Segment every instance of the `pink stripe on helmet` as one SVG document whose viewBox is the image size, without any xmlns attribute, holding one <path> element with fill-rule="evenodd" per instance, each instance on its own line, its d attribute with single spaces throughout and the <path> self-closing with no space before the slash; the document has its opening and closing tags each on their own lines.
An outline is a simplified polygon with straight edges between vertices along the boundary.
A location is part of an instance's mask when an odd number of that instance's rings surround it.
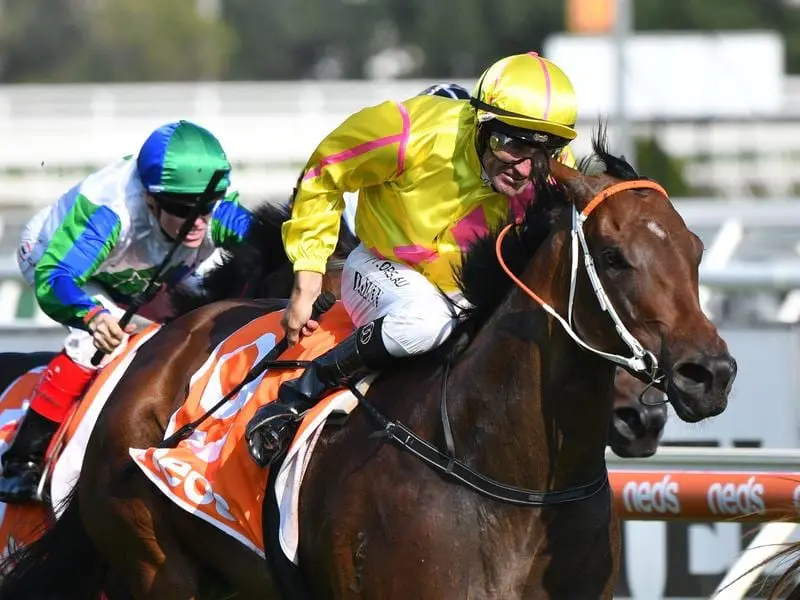
<svg viewBox="0 0 800 600">
<path fill-rule="evenodd" d="M 548 67 L 546 62 L 535 52 L 528 52 L 529 55 L 537 59 L 542 68 L 545 81 L 545 91 L 546 95 L 545 100 L 545 107 L 542 119 L 547 120 L 548 119 L 551 101 L 551 81 Z"/>
</svg>

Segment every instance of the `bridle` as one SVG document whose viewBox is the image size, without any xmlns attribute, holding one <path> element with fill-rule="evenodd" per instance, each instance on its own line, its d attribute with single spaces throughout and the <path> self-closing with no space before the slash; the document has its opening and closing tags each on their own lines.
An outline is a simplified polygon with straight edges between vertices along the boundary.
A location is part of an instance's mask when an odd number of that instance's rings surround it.
<svg viewBox="0 0 800 600">
<path fill-rule="evenodd" d="M 565 331 L 580 347 L 633 372 L 642 374 L 649 379 L 648 388 L 661 381 L 664 375 L 659 370 L 658 360 L 654 354 L 643 347 L 622 322 L 601 283 L 585 237 L 584 224 L 595 209 L 605 201 L 623 191 L 639 189 L 652 189 L 668 197 L 667 193 L 662 186 L 653 181 L 643 179 L 616 183 L 606 188 L 592 198 L 580 213 L 574 203 L 572 207 L 570 287 L 566 318 L 560 315 L 555 309 L 532 290 L 511 271 L 502 256 L 502 242 L 515 223 L 508 224 L 497 237 L 495 249 L 498 262 L 516 286 L 539 305 L 560 324 Z M 607 313 L 621 339 L 631 351 L 632 356 L 628 357 L 599 350 L 586 343 L 575 330 L 573 324 L 573 308 L 577 281 L 579 254 L 583 255 L 584 265 L 596 297 L 602 311 Z"/>
</svg>

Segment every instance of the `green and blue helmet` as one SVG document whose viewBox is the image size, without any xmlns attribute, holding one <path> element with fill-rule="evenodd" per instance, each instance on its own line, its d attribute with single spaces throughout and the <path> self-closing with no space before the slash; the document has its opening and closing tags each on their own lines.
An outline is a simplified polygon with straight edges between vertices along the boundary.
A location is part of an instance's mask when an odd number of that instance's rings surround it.
<svg viewBox="0 0 800 600">
<path fill-rule="evenodd" d="M 137 171 L 144 187 L 152 195 L 181 196 L 188 198 L 202 194 L 216 169 L 230 172 L 230 164 L 220 142 L 211 132 L 189 121 L 181 120 L 160 127 L 151 133 L 143 145 L 137 157 Z M 229 174 L 220 180 L 215 191 L 223 194 L 229 185 Z"/>
</svg>

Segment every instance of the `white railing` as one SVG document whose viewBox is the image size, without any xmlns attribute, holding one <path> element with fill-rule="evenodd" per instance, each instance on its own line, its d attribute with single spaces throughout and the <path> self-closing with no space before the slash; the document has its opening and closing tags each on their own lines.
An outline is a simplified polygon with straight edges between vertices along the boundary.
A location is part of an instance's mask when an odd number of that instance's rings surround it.
<svg viewBox="0 0 800 600">
<path fill-rule="evenodd" d="M 728 470 L 774 472 L 797 471 L 800 481 L 800 449 L 742 448 L 722 448 L 661 446 L 653 457 L 636 459 L 620 458 L 607 449 L 606 461 L 610 469 L 619 468 L 644 469 L 660 471 L 681 470 L 699 470 L 703 471 Z"/>
<path fill-rule="evenodd" d="M 388 99 L 403 99 L 416 95 L 433 81 L 412 80 L 388 82 L 358 81 L 330 82 L 200 83 L 193 84 L 39 85 L 0 86 L 0 134 L 5 142 L 0 148 L 0 168 L 35 170 L 44 162 L 44 167 L 80 167 L 101 165 L 122 155 L 137 151 L 149 131 L 165 122 L 181 118 L 194 120 L 212 129 L 221 139 L 233 162 L 242 164 L 277 165 L 299 161 L 303 164 L 321 138 L 344 118 L 359 109 Z"/>
<path fill-rule="evenodd" d="M 779 322 L 792 323 L 800 321 L 800 250 L 794 252 L 795 256 L 757 262 L 747 262 L 735 259 L 736 253 L 746 232 L 760 229 L 779 232 L 783 235 L 796 233 L 798 245 L 800 249 L 800 199 L 780 198 L 751 201 L 736 200 L 723 203 L 712 199 L 675 199 L 676 207 L 691 228 L 716 231 L 715 235 L 706 237 L 706 253 L 700 270 L 701 298 L 705 307 L 714 293 L 753 292 L 764 290 L 777 294 L 789 292 L 780 302 L 779 314 L 775 316 Z M 15 262 L 10 256 L 0 258 L 0 325 L 16 321 L 16 308 L 25 288 Z M 7 214 L 8 228 L 0 227 L 0 233 L 12 248 L 23 216 Z M 47 326 L 51 321 L 36 308 L 35 319 L 27 322 L 32 326 Z M 287 181 L 287 188 L 294 184 L 296 171 L 286 171 L 283 176 Z M 260 204 L 262 198 L 249 196 L 244 199 L 249 206 Z"/>
<path fill-rule="evenodd" d="M 4 142 L 0 147 L 0 202 L 6 205 L 17 203 L 42 204 L 61 193 L 86 174 L 120 157 L 137 151 L 149 131 L 170 120 L 183 117 L 194 120 L 212 129 L 223 143 L 234 165 L 236 179 L 251 178 L 251 183 L 244 186 L 248 193 L 264 196 L 286 194 L 296 177 L 281 177 L 288 169 L 295 173 L 306 161 L 322 138 L 352 112 L 282 112 L 247 114 L 195 114 L 190 111 L 176 113 L 154 107 L 148 116 L 112 117 L 106 120 L 88 116 L 82 118 L 0 119 L 0 136 Z M 800 120 L 780 123 L 780 134 L 771 138 L 771 124 L 712 123 L 701 136 L 697 125 L 669 123 L 652 128 L 647 124 L 634 125 L 635 135 L 655 135 L 667 153 L 678 158 L 688 158 L 683 173 L 690 185 L 714 189 L 728 197 L 744 196 L 758 189 L 762 195 L 781 195 L 793 193 L 800 185 Z M 590 154 L 590 137 L 596 124 L 594 120 L 583 120 L 577 124 L 579 136 L 572 146 L 577 156 Z M 728 131 L 737 132 L 740 140 L 735 146 L 724 142 Z M 713 156 L 708 161 L 693 160 L 699 154 Z M 270 179 L 259 183 L 249 171 Z M 613 144 L 614 127 L 610 129 Z M 366 104 L 358 103 L 356 109 Z"/>
<path fill-rule="evenodd" d="M 324 135 L 355 110 L 388 99 L 407 99 L 435 82 L 431 80 L 357 81 L 237 82 L 54 85 L 0 85 L 0 204 L 50 202 L 82 174 L 138 149 L 147 133 L 159 124 L 178 118 L 192 119 L 209 127 L 220 137 L 237 169 L 243 190 L 262 197 L 285 195 L 295 180 L 285 174 L 298 170 Z M 669 154 L 678 157 L 711 156 L 712 162 L 688 162 L 686 172 L 692 183 L 711 185 L 729 195 L 745 194 L 751 184 L 764 188 L 771 194 L 789 194 L 800 182 L 800 108 L 796 100 L 798 81 L 789 77 L 785 110 L 779 118 L 748 121 L 668 122 L 633 124 L 636 135 L 654 135 Z M 596 115 L 584 115 L 578 125 L 579 137 L 573 145 L 577 155 L 588 154 L 590 134 L 596 123 Z M 457 81 L 469 89 L 473 80 Z"/>
</svg>

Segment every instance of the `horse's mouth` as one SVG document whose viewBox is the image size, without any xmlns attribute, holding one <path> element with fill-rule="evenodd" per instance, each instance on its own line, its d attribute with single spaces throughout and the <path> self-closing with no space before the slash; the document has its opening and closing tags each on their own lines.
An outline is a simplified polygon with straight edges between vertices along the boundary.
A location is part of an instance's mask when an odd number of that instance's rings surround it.
<svg viewBox="0 0 800 600">
<path fill-rule="evenodd" d="M 685 386 L 682 390 L 675 386 L 670 382 L 668 389 L 668 397 L 672 406 L 677 416 L 683 421 L 690 423 L 695 423 L 722 413 L 727 404 L 727 400 L 723 398 L 715 402 L 709 402 L 705 400 L 699 400 L 697 395 L 691 393 L 691 390 L 687 390 Z"/>
</svg>

